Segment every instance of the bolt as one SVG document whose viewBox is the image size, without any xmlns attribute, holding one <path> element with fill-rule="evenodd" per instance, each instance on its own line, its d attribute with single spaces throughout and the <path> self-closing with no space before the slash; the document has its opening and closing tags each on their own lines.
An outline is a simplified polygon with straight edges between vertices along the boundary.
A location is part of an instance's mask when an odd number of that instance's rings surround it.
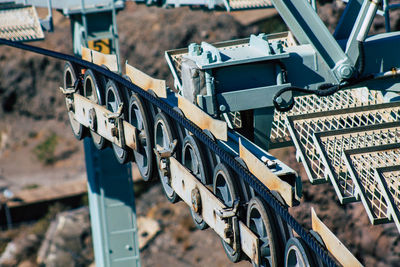
<svg viewBox="0 0 400 267">
<path fill-rule="evenodd" d="M 347 79 L 351 77 L 353 72 L 353 71 L 350 65 L 346 64 L 341 65 L 338 69 L 339 74 L 343 79 Z"/>
<path fill-rule="evenodd" d="M 89 120 L 90 128 L 92 131 L 96 131 L 97 127 L 96 113 L 94 109 L 95 108 L 91 108 L 89 111 Z"/>
<path fill-rule="evenodd" d="M 201 53 L 201 48 L 198 44 L 194 43 L 191 43 L 188 48 L 189 52 L 189 55 L 192 56 L 199 56 Z"/>
<path fill-rule="evenodd" d="M 194 188 L 191 192 L 191 201 L 193 209 L 194 212 L 199 213 L 200 213 L 201 207 L 201 198 L 200 193 L 198 189 L 199 188 Z"/>
<path fill-rule="evenodd" d="M 231 239 L 233 236 L 233 232 L 230 228 L 226 228 L 224 231 L 225 237 L 229 239 Z"/>
<path fill-rule="evenodd" d="M 226 110 L 226 106 L 224 105 L 220 105 L 219 109 L 221 112 L 225 112 Z"/>
<path fill-rule="evenodd" d="M 160 159 L 159 165 L 160 169 L 161 172 L 163 176 L 165 176 L 169 178 L 169 173 L 168 169 L 167 160 L 165 159 Z"/>
<path fill-rule="evenodd" d="M 275 99 L 276 103 L 281 104 L 282 104 L 283 100 L 280 96 L 279 96 Z"/>
<path fill-rule="evenodd" d="M 206 57 L 206 59 L 208 63 L 212 63 L 214 61 L 212 55 L 213 54 L 209 51 L 206 51 L 205 55 Z"/>
<path fill-rule="evenodd" d="M 74 104 L 73 100 L 69 97 L 66 98 L 67 106 L 68 111 L 72 111 L 72 112 L 74 111 L 74 107 L 73 103 Z"/>
<path fill-rule="evenodd" d="M 117 137 L 118 139 L 118 128 L 117 127 L 113 127 L 111 130 L 111 134 L 113 137 Z"/>
<path fill-rule="evenodd" d="M 125 247 L 125 249 L 130 251 L 131 249 L 132 251 L 132 245 L 131 247 L 128 243 Z"/>
</svg>

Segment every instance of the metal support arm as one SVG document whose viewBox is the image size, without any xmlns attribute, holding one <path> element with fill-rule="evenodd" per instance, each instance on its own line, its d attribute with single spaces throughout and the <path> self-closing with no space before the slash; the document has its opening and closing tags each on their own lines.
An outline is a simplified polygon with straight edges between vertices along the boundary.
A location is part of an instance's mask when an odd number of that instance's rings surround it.
<svg viewBox="0 0 400 267">
<path fill-rule="evenodd" d="M 277 10 L 297 39 L 302 44 L 311 44 L 315 50 L 333 72 L 335 75 L 338 81 L 352 77 L 354 70 L 354 66 L 327 28 L 323 23 L 311 5 L 305 0 L 298 0 L 294 1 L 290 0 L 271 0 Z"/>
</svg>

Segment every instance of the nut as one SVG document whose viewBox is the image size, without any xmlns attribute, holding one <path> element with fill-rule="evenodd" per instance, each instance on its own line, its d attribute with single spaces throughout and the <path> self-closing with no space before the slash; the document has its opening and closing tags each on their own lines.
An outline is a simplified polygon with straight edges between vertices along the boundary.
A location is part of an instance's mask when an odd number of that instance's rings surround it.
<svg viewBox="0 0 400 267">
<path fill-rule="evenodd" d="M 191 192 L 191 200 L 193 211 L 197 213 L 200 213 L 201 209 L 201 198 L 200 193 L 198 189 L 199 188 L 194 188 Z"/>
</svg>

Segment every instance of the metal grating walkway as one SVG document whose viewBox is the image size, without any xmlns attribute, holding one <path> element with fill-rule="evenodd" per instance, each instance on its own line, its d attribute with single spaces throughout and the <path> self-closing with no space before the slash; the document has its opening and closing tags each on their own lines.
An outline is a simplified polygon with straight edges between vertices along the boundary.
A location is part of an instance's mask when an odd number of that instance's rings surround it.
<svg viewBox="0 0 400 267">
<path fill-rule="evenodd" d="M 297 157 L 303 164 L 310 181 L 315 184 L 330 181 L 339 197 L 341 203 L 346 203 L 361 200 L 372 224 L 388 223 L 394 221 L 400 233 L 400 102 L 361 105 L 351 102 L 355 106 L 346 108 L 333 107 L 335 101 L 325 99 L 326 111 L 321 111 L 296 115 L 287 115 L 286 120 L 286 125 L 297 151 Z M 372 96 L 376 93 L 368 92 L 368 101 L 373 104 Z M 376 99 L 377 103 L 382 99 Z M 295 109 L 292 113 L 299 111 Z M 296 103 L 300 103 L 299 98 Z"/>
<path fill-rule="evenodd" d="M 388 215 L 392 218 L 399 232 L 400 232 L 400 165 L 394 165 L 396 166 L 384 167 L 375 169 L 375 178 L 378 183 L 380 191 L 381 191 L 386 201 L 388 207 L 387 211 Z"/>
<path fill-rule="evenodd" d="M 325 97 L 320 97 L 313 95 L 298 96 L 294 98 L 295 104 L 292 110 L 284 113 L 277 111 L 275 111 L 270 140 L 271 140 L 271 147 L 280 147 L 289 145 L 291 139 L 285 123 L 287 115 L 289 116 L 319 112 L 323 111 L 336 110 L 365 105 L 370 105 L 383 103 L 383 98 L 380 91 L 369 90 L 366 88 L 357 88 L 359 89 L 346 90 L 340 91 L 333 95 Z"/>
<path fill-rule="evenodd" d="M 44 34 L 42 30 L 40 22 L 35 7 L 19 7 L 17 8 L 13 8 L 2 10 L 0 10 L 0 38 L 2 38 L 14 41 L 29 41 L 40 40 L 44 38 Z"/>
<path fill-rule="evenodd" d="M 325 167 L 325 174 L 330 180 L 342 204 L 343 203 L 356 201 L 355 186 L 346 167 L 346 165 L 342 157 L 342 152 L 346 150 L 356 149 L 375 146 L 400 143 L 400 124 L 398 120 L 396 122 L 376 124 L 363 127 L 359 127 L 342 130 L 314 133 L 314 142 L 318 152 Z"/>
<path fill-rule="evenodd" d="M 314 133 L 345 129 L 389 122 L 400 121 L 400 103 L 386 103 L 388 104 L 369 105 L 337 110 L 290 116 L 287 117 L 287 125 L 294 144 L 297 150 L 297 157 L 303 164 L 311 183 L 323 183 L 327 181 L 325 175 L 325 167 L 324 165 L 313 138 Z"/>
<path fill-rule="evenodd" d="M 388 205 L 377 180 L 375 174 L 375 169 L 380 168 L 394 166 L 400 164 L 400 143 L 392 144 L 344 151 L 343 158 L 350 173 L 350 175 L 358 191 L 369 218 L 373 224 L 384 223 L 389 222 Z M 393 187 L 395 184 L 391 184 Z"/>
</svg>

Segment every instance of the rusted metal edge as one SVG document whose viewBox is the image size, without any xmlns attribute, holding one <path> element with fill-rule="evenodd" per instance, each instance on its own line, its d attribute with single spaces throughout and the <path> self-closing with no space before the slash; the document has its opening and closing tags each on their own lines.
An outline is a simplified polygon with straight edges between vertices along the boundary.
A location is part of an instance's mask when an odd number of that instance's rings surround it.
<svg viewBox="0 0 400 267">
<path fill-rule="evenodd" d="M 227 130 L 227 122 L 219 120 L 213 118 L 208 114 L 198 107 L 182 96 L 176 95 L 178 99 L 178 108 L 182 111 L 186 118 L 194 123 L 203 130 L 207 129 L 213 134 L 215 138 L 223 141 L 227 141 L 228 137 Z"/>
<path fill-rule="evenodd" d="M 294 195 L 295 189 L 288 183 L 282 180 L 276 175 L 260 160 L 247 149 L 243 146 L 241 141 L 239 138 L 239 156 L 245 163 L 250 172 L 254 175 L 266 186 L 271 190 L 278 192 L 282 198 L 289 207 L 293 207 L 295 197 Z"/>
<path fill-rule="evenodd" d="M 162 98 L 166 98 L 167 96 L 166 85 L 166 81 L 165 80 L 155 79 L 141 71 L 132 66 L 127 63 L 126 64 L 126 75 L 128 76 L 132 83 L 147 91 L 152 90 L 158 97 Z"/>
<path fill-rule="evenodd" d="M 104 66 L 108 68 L 110 71 L 117 72 L 118 70 L 118 63 L 116 55 L 110 54 L 104 54 L 99 52 L 82 46 L 81 48 L 82 58 L 83 59 L 87 61 L 91 62 L 100 66 Z"/>
<path fill-rule="evenodd" d="M 347 267 L 352 267 L 363 266 L 355 257 L 345 246 L 330 230 L 318 217 L 313 207 L 311 210 L 312 218 L 312 228 L 321 238 L 328 251 L 329 251 L 342 266 Z"/>
</svg>

